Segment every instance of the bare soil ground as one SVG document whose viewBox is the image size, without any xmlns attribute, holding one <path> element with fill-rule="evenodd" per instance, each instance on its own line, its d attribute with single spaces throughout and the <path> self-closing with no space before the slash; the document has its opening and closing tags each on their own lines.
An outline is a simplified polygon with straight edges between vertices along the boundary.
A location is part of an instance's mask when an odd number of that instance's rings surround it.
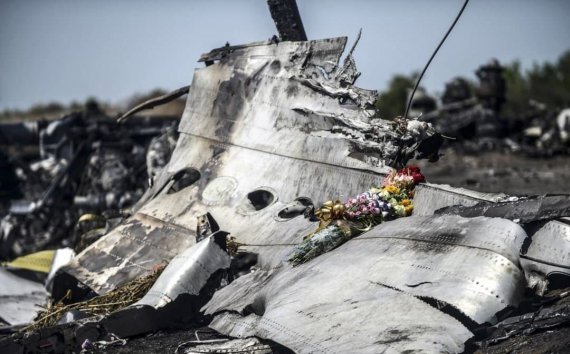
<svg viewBox="0 0 570 354">
<path fill-rule="evenodd" d="M 514 154 L 507 154 L 496 152 L 487 152 L 476 155 L 463 155 L 453 150 L 449 149 L 443 152 L 444 154 L 439 161 L 432 163 L 424 161 L 410 161 L 419 165 L 428 182 L 451 185 L 485 192 L 501 192 L 513 195 L 560 194 L 570 194 L 570 156 L 558 156 L 550 158 L 532 158 Z"/>
</svg>

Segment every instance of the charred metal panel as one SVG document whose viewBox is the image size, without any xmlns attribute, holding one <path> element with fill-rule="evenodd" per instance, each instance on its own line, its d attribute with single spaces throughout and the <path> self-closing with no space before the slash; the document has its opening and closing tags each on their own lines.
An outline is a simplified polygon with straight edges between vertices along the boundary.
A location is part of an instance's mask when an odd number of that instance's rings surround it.
<svg viewBox="0 0 570 354">
<path fill-rule="evenodd" d="M 180 127 L 182 133 L 209 139 L 219 143 L 226 143 L 292 158 L 321 162 L 341 166 L 386 172 L 381 166 L 386 162 L 393 161 L 402 147 L 402 138 L 396 132 L 392 122 L 372 118 L 373 101 L 378 97 L 375 91 L 365 90 L 349 85 L 343 85 L 333 77 L 341 70 L 337 64 L 346 44 L 346 37 L 316 41 L 279 43 L 237 48 L 218 63 L 196 71 L 189 94 L 192 99 L 188 101 Z"/>
<path fill-rule="evenodd" d="M 498 217 L 516 221 L 524 224 L 536 221 L 546 220 L 550 220 L 561 217 L 570 216 L 570 195 L 545 195 L 540 196 L 517 198 L 513 201 L 502 201 L 494 203 L 488 202 L 480 202 L 473 206 L 464 206 L 460 205 L 447 207 L 436 211 L 436 214 L 441 214 L 460 215 L 466 217 L 484 216 L 491 217 Z"/>
<path fill-rule="evenodd" d="M 563 218 L 559 220 L 554 220 L 535 226 L 529 226 L 529 231 L 532 235 L 528 247 L 524 249 L 521 255 L 521 263 L 528 281 L 530 285 L 538 285 L 540 293 L 544 292 L 549 284 L 555 288 L 557 282 L 566 283 L 570 277 L 570 218 Z M 537 281 L 542 282 L 547 281 L 546 283 L 540 284 L 536 284 Z"/>
<path fill-rule="evenodd" d="M 296 351 L 302 352 L 345 352 L 351 345 L 359 352 L 398 352 L 423 349 L 429 352 L 461 352 L 461 342 L 471 334 L 456 320 L 468 318 L 477 324 L 493 320 L 495 313 L 511 305 L 517 304 L 524 285 L 524 277 L 518 265 L 518 252 L 526 235 L 520 226 L 506 220 L 485 218 L 467 219 L 455 216 L 438 217 L 411 217 L 385 223 L 333 250 L 297 267 L 284 263 L 278 267 L 266 268 L 244 276 L 217 292 L 204 309 L 207 314 L 221 314 L 210 325 L 215 329 L 231 336 L 255 335 L 274 340 Z M 454 319 L 428 304 L 431 300 L 437 304 L 451 306 L 463 315 Z M 274 256 L 284 258 L 291 248 Z M 348 323 L 358 331 L 346 329 Z M 427 337 L 435 340 L 427 342 Z"/>
<path fill-rule="evenodd" d="M 314 229 L 315 225 L 303 216 L 282 219 L 277 215 L 293 200 L 303 196 L 317 205 L 331 198 L 346 198 L 379 183 L 386 172 L 385 161 L 395 162 L 400 156 L 408 156 L 413 142 L 422 137 L 398 131 L 392 122 L 372 118 L 372 105 L 377 96 L 376 92 L 357 88 L 338 78 L 343 69 L 337 65 L 346 44 L 346 37 L 305 42 L 258 43 L 217 50 L 205 56 L 220 61 L 195 71 L 187 103 L 180 126 L 180 136 L 169 164 L 137 206 L 137 213 L 122 226 L 108 234 L 77 257 L 66 271 L 97 292 L 103 293 L 133 278 L 149 272 L 154 264 L 169 260 L 195 242 L 196 217 L 209 212 L 220 223 L 220 228 L 231 233 L 246 251 L 255 251 L 262 266 L 278 266 L 285 251 Z M 178 174 L 188 170 L 195 171 L 196 180 L 179 190 L 173 190 Z M 251 199 L 259 191 L 270 194 L 271 203 L 261 205 Z"/>
<path fill-rule="evenodd" d="M 419 216 L 433 215 L 435 211 L 441 208 L 456 205 L 473 206 L 482 201 L 497 202 L 507 197 L 507 195 L 500 193 L 485 193 L 459 188 L 452 187 L 448 185 L 444 185 L 425 183 L 416 186 L 414 198 L 414 209 L 413 214 Z"/>
<path fill-rule="evenodd" d="M 568 211 L 568 196 L 545 196 L 532 199 L 516 198 L 510 202 L 508 195 L 476 192 L 444 185 L 422 184 L 416 187 L 414 202 L 414 215 L 431 215 L 439 209 L 438 213 L 445 214 L 449 213 L 470 216 L 485 215 L 513 219 L 522 224 L 529 236 L 521 250 L 520 263 L 523 268 L 528 287 L 533 288 L 541 295 L 548 289 L 557 288 L 560 284 L 565 284 L 570 276 L 570 218 L 563 218 L 547 221 L 533 221 L 565 215 Z"/>
<path fill-rule="evenodd" d="M 278 342 L 297 353 L 397 353 L 410 352 L 457 353 L 463 351 L 463 343 L 473 334 L 458 321 L 417 299 L 404 293 L 379 285 L 368 283 L 362 283 L 357 286 L 331 281 L 337 276 L 330 273 L 312 272 L 310 279 L 303 279 L 298 283 L 292 282 L 290 286 L 274 290 L 282 294 L 267 302 L 259 301 L 265 307 L 259 314 L 254 313 L 244 316 L 229 312 L 225 312 L 215 317 L 210 326 L 217 331 L 235 337 L 242 338 L 256 336 Z M 316 286 L 316 284 L 327 284 L 327 286 Z M 314 302 L 304 301 L 313 298 Z"/>
<path fill-rule="evenodd" d="M 196 243 L 192 232 L 182 227 L 140 214 L 138 214 L 124 224 L 119 226 L 104 237 L 100 239 L 86 249 L 65 268 L 71 274 L 100 294 L 103 294 L 128 281 L 142 274 L 149 273 L 155 266 L 169 262 L 182 248 L 186 248 Z"/>
<path fill-rule="evenodd" d="M 542 306 L 535 311 L 508 318 L 492 327 L 493 333 L 478 344 L 482 348 L 491 349 L 490 346 L 509 339 L 513 340 L 512 346 L 508 349 L 503 349 L 506 351 L 515 347 L 523 352 L 535 352 L 522 343 L 544 342 L 540 340 L 531 337 L 534 333 L 546 331 L 557 333 L 556 328 L 567 326 L 570 321 L 570 307 L 568 303 L 563 300 L 558 303 L 548 306 Z M 560 339 L 567 337 L 563 334 L 559 333 Z M 564 344 L 559 343 L 559 348 L 564 348 Z M 548 350 L 551 352 L 556 352 L 556 350 Z M 564 340 L 567 346 L 567 339 Z M 537 348 L 536 352 L 540 351 Z"/>
<path fill-rule="evenodd" d="M 355 240 L 363 240 L 384 239 L 377 244 L 385 251 L 379 256 L 378 263 L 371 268 L 377 281 L 417 296 L 433 298 L 451 304 L 470 318 L 479 323 L 490 321 L 495 313 L 510 305 L 518 304 L 521 292 L 525 284 L 523 274 L 519 266 L 519 251 L 527 234 L 520 226 L 506 220 L 490 218 L 481 218 L 467 219 L 459 217 L 414 217 L 383 224 Z"/>
<path fill-rule="evenodd" d="M 307 37 L 304 28 L 297 5 L 295 0 L 267 0 L 271 15 L 274 21 L 282 41 L 306 41 Z"/>
<path fill-rule="evenodd" d="M 201 307 L 209 300 L 216 289 L 220 287 L 221 280 L 226 278 L 227 272 L 230 265 L 230 257 L 226 251 L 226 232 L 219 231 L 183 251 L 173 258 L 144 297 L 134 304 L 113 313 L 102 320 L 101 324 L 109 332 L 121 337 L 128 337 L 142 334 L 173 326 L 181 323 L 194 321 Z"/>
</svg>

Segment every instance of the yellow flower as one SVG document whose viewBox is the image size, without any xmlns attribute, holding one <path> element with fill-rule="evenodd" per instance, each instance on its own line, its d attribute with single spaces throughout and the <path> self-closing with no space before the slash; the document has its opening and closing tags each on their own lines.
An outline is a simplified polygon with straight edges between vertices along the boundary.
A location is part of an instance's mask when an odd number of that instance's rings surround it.
<svg viewBox="0 0 570 354">
<path fill-rule="evenodd" d="M 401 201 L 401 205 L 406 206 L 408 206 L 412 204 L 410 199 L 404 199 Z"/>
<path fill-rule="evenodd" d="M 393 185 L 389 185 L 389 186 L 384 187 L 384 190 L 391 194 L 398 194 L 400 191 L 401 190 L 397 187 Z"/>
<path fill-rule="evenodd" d="M 405 212 L 406 216 L 408 216 L 412 214 L 413 209 L 413 205 L 409 204 L 411 205 L 405 206 Z"/>
</svg>

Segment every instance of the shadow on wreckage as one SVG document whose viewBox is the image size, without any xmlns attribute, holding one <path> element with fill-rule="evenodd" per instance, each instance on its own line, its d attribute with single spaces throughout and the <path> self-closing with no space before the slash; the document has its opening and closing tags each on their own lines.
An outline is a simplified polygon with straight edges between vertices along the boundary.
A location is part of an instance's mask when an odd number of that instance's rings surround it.
<svg viewBox="0 0 570 354">
<path fill-rule="evenodd" d="M 300 353 L 329 352 L 456 352 L 481 350 L 512 338 L 568 324 L 569 317 L 565 291 L 554 291 L 568 286 L 568 257 L 570 247 L 569 202 L 567 195 L 520 198 L 424 183 L 416 187 L 413 216 L 383 223 L 310 262 L 294 267 L 286 261 L 292 250 L 317 224 L 306 214 L 332 196 L 349 197 L 377 184 L 393 167 L 403 165 L 414 156 L 421 143 L 437 134 L 429 126 L 414 120 L 395 122 L 372 118 L 376 92 L 353 87 L 358 74 L 351 54 L 340 64 L 346 37 L 314 41 L 298 38 L 219 48 L 201 57 L 206 67 L 196 70 L 178 131 L 180 135 L 171 158 L 133 209 L 132 215 L 82 251 L 55 278 L 51 296 L 60 300 L 71 290 L 71 301 L 82 301 L 87 296 L 107 294 L 131 280 L 151 272 L 156 264 L 169 263 L 145 296 L 132 305 L 108 315 L 74 321 L 5 339 L 0 345 L 10 351 L 80 351 L 83 344 L 108 340 L 109 332 L 121 338 L 141 335 L 167 328 L 206 324 L 222 335 L 237 338 L 259 337 Z"/>
</svg>

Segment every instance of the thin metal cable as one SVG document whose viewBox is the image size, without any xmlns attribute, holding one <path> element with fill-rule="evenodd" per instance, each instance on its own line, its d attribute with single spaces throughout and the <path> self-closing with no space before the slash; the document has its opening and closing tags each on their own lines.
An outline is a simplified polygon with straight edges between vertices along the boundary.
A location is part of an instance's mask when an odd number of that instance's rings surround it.
<svg viewBox="0 0 570 354">
<path fill-rule="evenodd" d="M 407 119 L 409 110 L 415 93 L 418 87 L 420 82 L 428 68 L 433 59 L 451 32 L 461 16 L 469 1 L 470 0 L 465 0 L 463 5 L 452 24 L 443 38 L 431 56 L 420 75 L 414 87 L 407 104 L 404 116 L 404 119 Z"/>
</svg>

